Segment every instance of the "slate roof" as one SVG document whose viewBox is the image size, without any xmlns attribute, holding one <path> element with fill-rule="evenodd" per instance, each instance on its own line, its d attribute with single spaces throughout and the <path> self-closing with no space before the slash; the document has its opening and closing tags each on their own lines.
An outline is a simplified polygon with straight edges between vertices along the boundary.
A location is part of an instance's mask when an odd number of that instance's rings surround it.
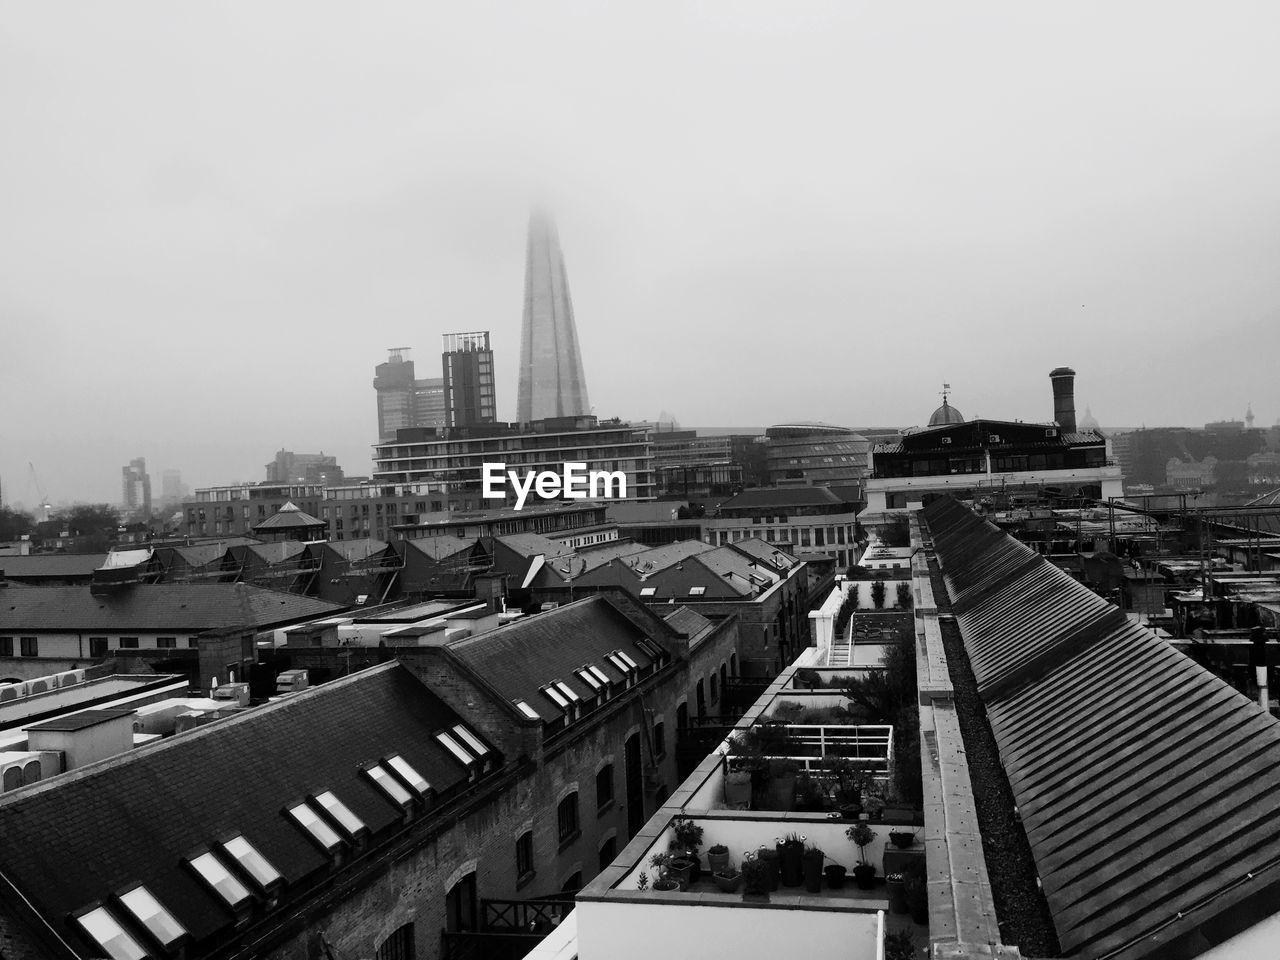
<svg viewBox="0 0 1280 960">
<path fill-rule="evenodd" d="M 17 633 L 21 631 L 100 631 L 110 634 L 124 631 L 167 630 L 186 632 L 242 626 L 262 629 L 341 611 L 342 606 L 294 594 L 270 590 L 247 584 L 205 584 L 135 585 L 113 593 L 94 595 L 83 585 L 37 587 L 0 595 L 0 633 Z"/>
<path fill-rule="evenodd" d="M 360 766 L 399 752 L 439 793 L 466 780 L 468 771 L 432 739 L 432 733 L 460 721 L 406 669 L 392 662 L 128 753 L 0 797 L 0 860 L 9 878 L 63 937 L 86 948 L 82 956 L 97 955 L 67 915 L 134 882 L 142 882 L 199 941 L 231 926 L 232 916 L 183 863 L 201 847 L 240 832 L 286 879 L 284 902 L 330 862 L 284 812 L 285 806 L 328 788 L 360 818 L 375 835 L 401 822 L 401 813 L 359 771 Z"/>
<path fill-rule="evenodd" d="M 779 545 L 775 543 L 770 543 L 757 537 L 751 537 L 725 545 L 748 555 L 754 560 L 768 564 L 772 568 L 779 571 L 785 571 L 799 562 L 797 558 Z"/>
<path fill-rule="evenodd" d="M 419 538 L 403 541 L 406 550 L 414 550 L 436 560 L 452 557 L 474 546 L 474 541 L 466 540 L 449 535 Z"/>
<path fill-rule="evenodd" d="M 487 681 L 509 700 L 524 700 L 547 722 L 564 717 L 563 712 L 539 690 L 542 686 L 556 679 L 564 682 L 584 700 L 594 696 L 592 689 L 573 672 L 585 664 L 595 664 L 616 684 L 624 677 L 605 657 L 610 652 L 621 649 L 634 659 L 643 673 L 654 661 L 636 642 L 650 635 L 606 597 L 595 596 L 517 621 L 498 629 L 446 644 L 448 653 Z"/>
<path fill-rule="evenodd" d="M 298 541 L 277 541 L 266 543 L 256 543 L 244 545 L 243 549 L 269 564 L 277 564 L 294 558 L 306 551 L 306 543 Z"/>
<path fill-rule="evenodd" d="M 711 626 L 711 621 L 687 606 L 681 606 L 664 618 L 667 623 L 676 631 L 688 638 L 693 638 L 698 636 L 705 630 Z"/>
<path fill-rule="evenodd" d="M 824 505 L 839 505 L 846 502 L 837 496 L 824 486 L 805 486 L 798 485 L 768 488 L 753 488 L 747 489 L 718 505 L 721 510 L 730 509 L 772 508 Z"/>
<path fill-rule="evenodd" d="M 1273 910 L 1280 897 L 1280 877 L 1272 867 L 1280 855 L 1280 809 L 1274 795 L 1280 771 L 1280 725 L 1250 700 L 1169 646 L 1023 545 L 948 497 L 931 503 L 924 511 L 967 653 L 1026 833 L 1062 947 L 1067 955 L 1128 960 L 1172 954 L 1178 938 L 1204 936 L 1214 944 Z"/>
<path fill-rule="evenodd" d="M 0 569 L 8 579 L 36 580 L 40 578 L 59 579 L 70 577 L 82 578 L 88 582 L 94 571 L 102 566 L 108 555 L 104 553 L 90 554 L 36 554 L 24 556 L 0 556 Z"/>
<path fill-rule="evenodd" d="M 287 502 L 273 515 L 254 525 L 253 530 L 277 530 L 308 529 L 328 526 L 325 522 L 303 511 L 291 502 Z"/>
<path fill-rule="evenodd" d="M 573 553 L 572 549 L 558 542 L 537 534 L 529 533 L 520 533 L 494 538 L 514 553 L 527 558 L 541 554 L 549 558 L 569 555 Z"/>
<path fill-rule="evenodd" d="M 362 538 L 350 540 L 331 540 L 307 545 L 321 554 L 327 551 L 337 554 L 340 558 L 351 561 L 363 560 L 386 550 L 388 546 L 388 542 L 371 538 Z"/>
</svg>

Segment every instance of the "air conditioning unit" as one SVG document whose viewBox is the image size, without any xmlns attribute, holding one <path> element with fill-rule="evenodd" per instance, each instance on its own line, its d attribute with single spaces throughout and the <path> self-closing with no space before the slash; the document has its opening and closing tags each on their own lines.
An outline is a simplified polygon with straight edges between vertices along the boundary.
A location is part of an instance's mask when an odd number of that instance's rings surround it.
<svg viewBox="0 0 1280 960">
<path fill-rule="evenodd" d="M 72 671 L 68 671 L 55 675 L 54 680 L 59 688 L 72 686 L 80 682 L 84 676 L 77 677 L 76 672 Z"/>
<path fill-rule="evenodd" d="M 10 762 L 0 766 L 0 792 L 8 792 L 17 788 L 38 782 L 43 778 L 44 772 L 40 758 L 29 756 L 26 758 Z"/>
<path fill-rule="evenodd" d="M 940 439 L 940 444 L 952 444 L 952 437 L 944 437 Z"/>
<path fill-rule="evenodd" d="M 1045 430 L 1045 436 L 1051 438 L 1058 436 L 1058 430 L 1055 428 L 1049 428 Z"/>
<path fill-rule="evenodd" d="M 277 677 L 276 692 L 280 694 L 299 692 L 308 688 L 308 672 L 304 669 L 294 669 L 281 672 Z"/>
<path fill-rule="evenodd" d="M 28 692 L 26 683 L 13 683 L 0 686 L 0 703 L 7 702 L 26 697 Z"/>
<path fill-rule="evenodd" d="M 1001 443 L 1001 437 L 996 434 L 990 434 L 988 439 L 990 443 L 996 444 Z"/>
</svg>

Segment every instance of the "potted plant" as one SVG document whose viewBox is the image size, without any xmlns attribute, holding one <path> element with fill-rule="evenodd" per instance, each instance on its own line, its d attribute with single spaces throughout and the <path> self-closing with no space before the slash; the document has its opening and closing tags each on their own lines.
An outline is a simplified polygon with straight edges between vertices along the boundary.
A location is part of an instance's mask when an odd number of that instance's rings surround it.
<svg viewBox="0 0 1280 960">
<path fill-rule="evenodd" d="M 732 893 L 737 891 L 742 883 L 743 877 L 742 873 L 727 863 L 722 869 L 713 873 L 713 880 L 720 891 L 727 893 Z"/>
<path fill-rule="evenodd" d="M 879 822 L 885 808 L 885 801 L 879 794 L 871 793 L 865 796 L 863 800 L 863 812 L 868 820 Z"/>
<path fill-rule="evenodd" d="M 713 875 L 722 872 L 728 868 L 729 864 L 729 853 L 727 847 L 723 844 L 715 844 L 710 847 L 708 851 L 708 862 L 709 868 Z"/>
<path fill-rule="evenodd" d="M 757 858 L 763 863 L 769 891 L 777 891 L 779 884 L 779 856 L 777 847 L 765 847 L 758 849 Z"/>
<path fill-rule="evenodd" d="M 645 871 L 641 871 L 637 879 L 637 889 L 640 891 L 647 891 L 649 887 L 649 882 L 648 873 Z"/>
<path fill-rule="evenodd" d="M 654 892 L 670 891 L 683 889 L 680 882 L 672 873 L 672 863 L 674 859 L 670 853 L 660 852 L 652 855 L 649 861 L 655 872 L 655 879 L 653 883 Z"/>
<path fill-rule="evenodd" d="M 916 835 L 915 831 L 891 831 L 889 835 L 890 839 L 894 846 L 904 850 L 914 845 L 916 839 Z"/>
<path fill-rule="evenodd" d="M 783 886 L 790 887 L 798 887 L 804 882 L 803 863 L 803 856 L 805 849 L 805 838 L 793 832 L 788 834 L 776 844 L 779 857 L 780 881 Z"/>
<path fill-rule="evenodd" d="M 820 893 L 822 885 L 824 853 L 820 848 L 809 846 L 803 850 L 803 879 L 805 890 L 810 893 Z"/>
<path fill-rule="evenodd" d="M 875 839 L 876 833 L 866 823 L 860 822 L 847 829 L 846 835 L 859 849 L 859 861 L 853 870 L 856 882 L 860 889 L 872 889 L 876 872 L 875 867 L 866 861 L 865 847 Z"/>
<path fill-rule="evenodd" d="M 907 912 L 907 903 L 905 894 L 904 873 L 891 873 L 886 878 L 886 883 L 890 913 L 903 914 Z"/>
<path fill-rule="evenodd" d="M 830 864 L 825 867 L 823 871 L 829 887 L 834 890 L 839 890 L 843 888 L 845 882 L 847 871 L 843 865 L 837 864 Z"/>
<path fill-rule="evenodd" d="M 886 933 L 884 939 L 884 960 L 913 960 L 920 955 L 916 948 L 914 941 L 910 932 L 904 930 L 891 933 Z"/>
<path fill-rule="evenodd" d="M 744 899 L 753 898 L 768 900 L 771 887 L 769 874 L 770 869 L 760 854 L 748 851 L 743 855 L 741 871 Z"/>
<path fill-rule="evenodd" d="M 678 815 L 672 819 L 673 837 L 671 848 L 678 857 L 682 856 L 691 862 L 691 869 L 688 882 L 695 882 L 701 877 L 701 865 L 698 851 L 704 834 L 704 828 L 683 815 Z"/>
<path fill-rule="evenodd" d="M 796 761 L 783 757 L 770 759 L 767 763 L 768 773 L 766 796 L 767 809 L 785 811 L 793 810 L 795 798 L 795 788 L 799 767 Z"/>
<path fill-rule="evenodd" d="M 692 881 L 692 874 L 696 863 L 685 855 L 681 854 L 672 856 L 668 866 L 668 874 L 669 878 L 676 880 L 681 890 L 687 889 Z"/>
</svg>

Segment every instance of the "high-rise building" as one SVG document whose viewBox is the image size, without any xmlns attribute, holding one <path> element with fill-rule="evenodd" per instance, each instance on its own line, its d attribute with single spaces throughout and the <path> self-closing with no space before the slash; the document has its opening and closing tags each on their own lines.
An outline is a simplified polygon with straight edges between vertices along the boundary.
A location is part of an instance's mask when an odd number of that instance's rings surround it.
<svg viewBox="0 0 1280 960">
<path fill-rule="evenodd" d="M 180 504 L 190 492 L 188 487 L 182 480 L 181 471 L 176 469 L 167 469 L 162 472 L 162 491 L 161 502 L 166 508 L 174 507 Z"/>
<path fill-rule="evenodd" d="M 443 427 L 445 423 L 444 383 L 442 378 L 415 379 L 414 362 L 408 358 L 409 347 L 390 348 L 388 361 L 376 366 L 373 385 L 377 394 L 377 408 L 379 439 L 386 440 L 394 438 L 396 430 L 411 427 Z"/>
<path fill-rule="evenodd" d="M 496 408 L 493 356 L 488 331 L 445 334 L 442 358 L 443 385 L 446 425 L 452 427 L 459 427 L 496 422 Z"/>
<path fill-rule="evenodd" d="M 122 468 L 122 503 L 126 512 L 139 514 L 145 517 L 151 517 L 151 481 L 146 469 L 146 458 L 138 457 Z"/>
<path fill-rule="evenodd" d="M 273 461 L 265 465 L 267 483 L 317 483 L 333 485 L 341 484 L 346 476 L 334 457 L 321 452 L 317 454 L 300 454 L 281 449 L 277 453 Z"/>
<path fill-rule="evenodd" d="M 554 223 L 546 213 L 534 212 L 528 230 L 525 289 L 520 355 L 517 419 L 521 424 L 548 418 L 585 416 L 591 413 L 562 253 Z"/>
</svg>

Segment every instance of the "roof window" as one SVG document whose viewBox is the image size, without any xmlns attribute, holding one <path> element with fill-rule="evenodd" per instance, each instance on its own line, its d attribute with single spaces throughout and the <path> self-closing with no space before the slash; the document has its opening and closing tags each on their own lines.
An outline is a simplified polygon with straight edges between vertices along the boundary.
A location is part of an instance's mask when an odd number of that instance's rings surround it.
<svg viewBox="0 0 1280 960">
<path fill-rule="evenodd" d="M 327 853 L 332 854 L 341 846 L 341 838 L 316 812 L 309 804 L 303 802 L 288 808 L 288 812 L 303 830 Z"/>
<path fill-rule="evenodd" d="M 329 790 L 316 795 L 312 799 L 321 808 L 352 838 L 356 837 L 360 832 L 367 829 L 363 821 Z"/>
<path fill-rule="evenodd" d="M 539 715 L 528 703 L 523 700 L 514 700 L 513 702 L 517 709 L 526 717 L 530 719 L 537 720 L 541 719 Z"/>
<path fill-rule="evenodd" d="M 259 851 L 242 836 L 237 836 L 221 844 L 224 849 L 263 890 L 283 881 L 282 875 Z"/>
<path fill-rule="evenodd" d="M 119 896 L 122 904 L 133 916 L 165 949 L 169 949 L 186 935 L 187 931 L 164 906 L 160 904 L 145 886 L 140 885 Z"/>
<path fill-rule="evenodd" d="M 239 880 L 235 878 L 212 852 L 206 852 L 189 860 L 190 865 L 201 877 L 222 899 L 233 910 L 243 906 L 250 898 L 250 892 Z"/>
<path fill-rule="evenodd" d="M 388 757 L 385 762 L 391 769 L 398 776 L 415 792 L 420 796 L 425 796 L 431 789 L 429 782 L 419 774 L 417 770 L 399 755 L 395 754 Z"/>
<path fill-rule="evenodd" d="M 77 917 L 78 922 L 88 935 L 111 960 L 144 960 L 147 954 L 134 938 L 127 933 L 111 913 L 103 907 L 99 907 Z"/>
<path fill-rule="evenodd" d="M 412 800 L 412 796 L 404 786 L 381 765 L 373 765 L 364 771 L 382 791 L 395 803 L 403 807 L 409 805 Z"/>
</svg>

